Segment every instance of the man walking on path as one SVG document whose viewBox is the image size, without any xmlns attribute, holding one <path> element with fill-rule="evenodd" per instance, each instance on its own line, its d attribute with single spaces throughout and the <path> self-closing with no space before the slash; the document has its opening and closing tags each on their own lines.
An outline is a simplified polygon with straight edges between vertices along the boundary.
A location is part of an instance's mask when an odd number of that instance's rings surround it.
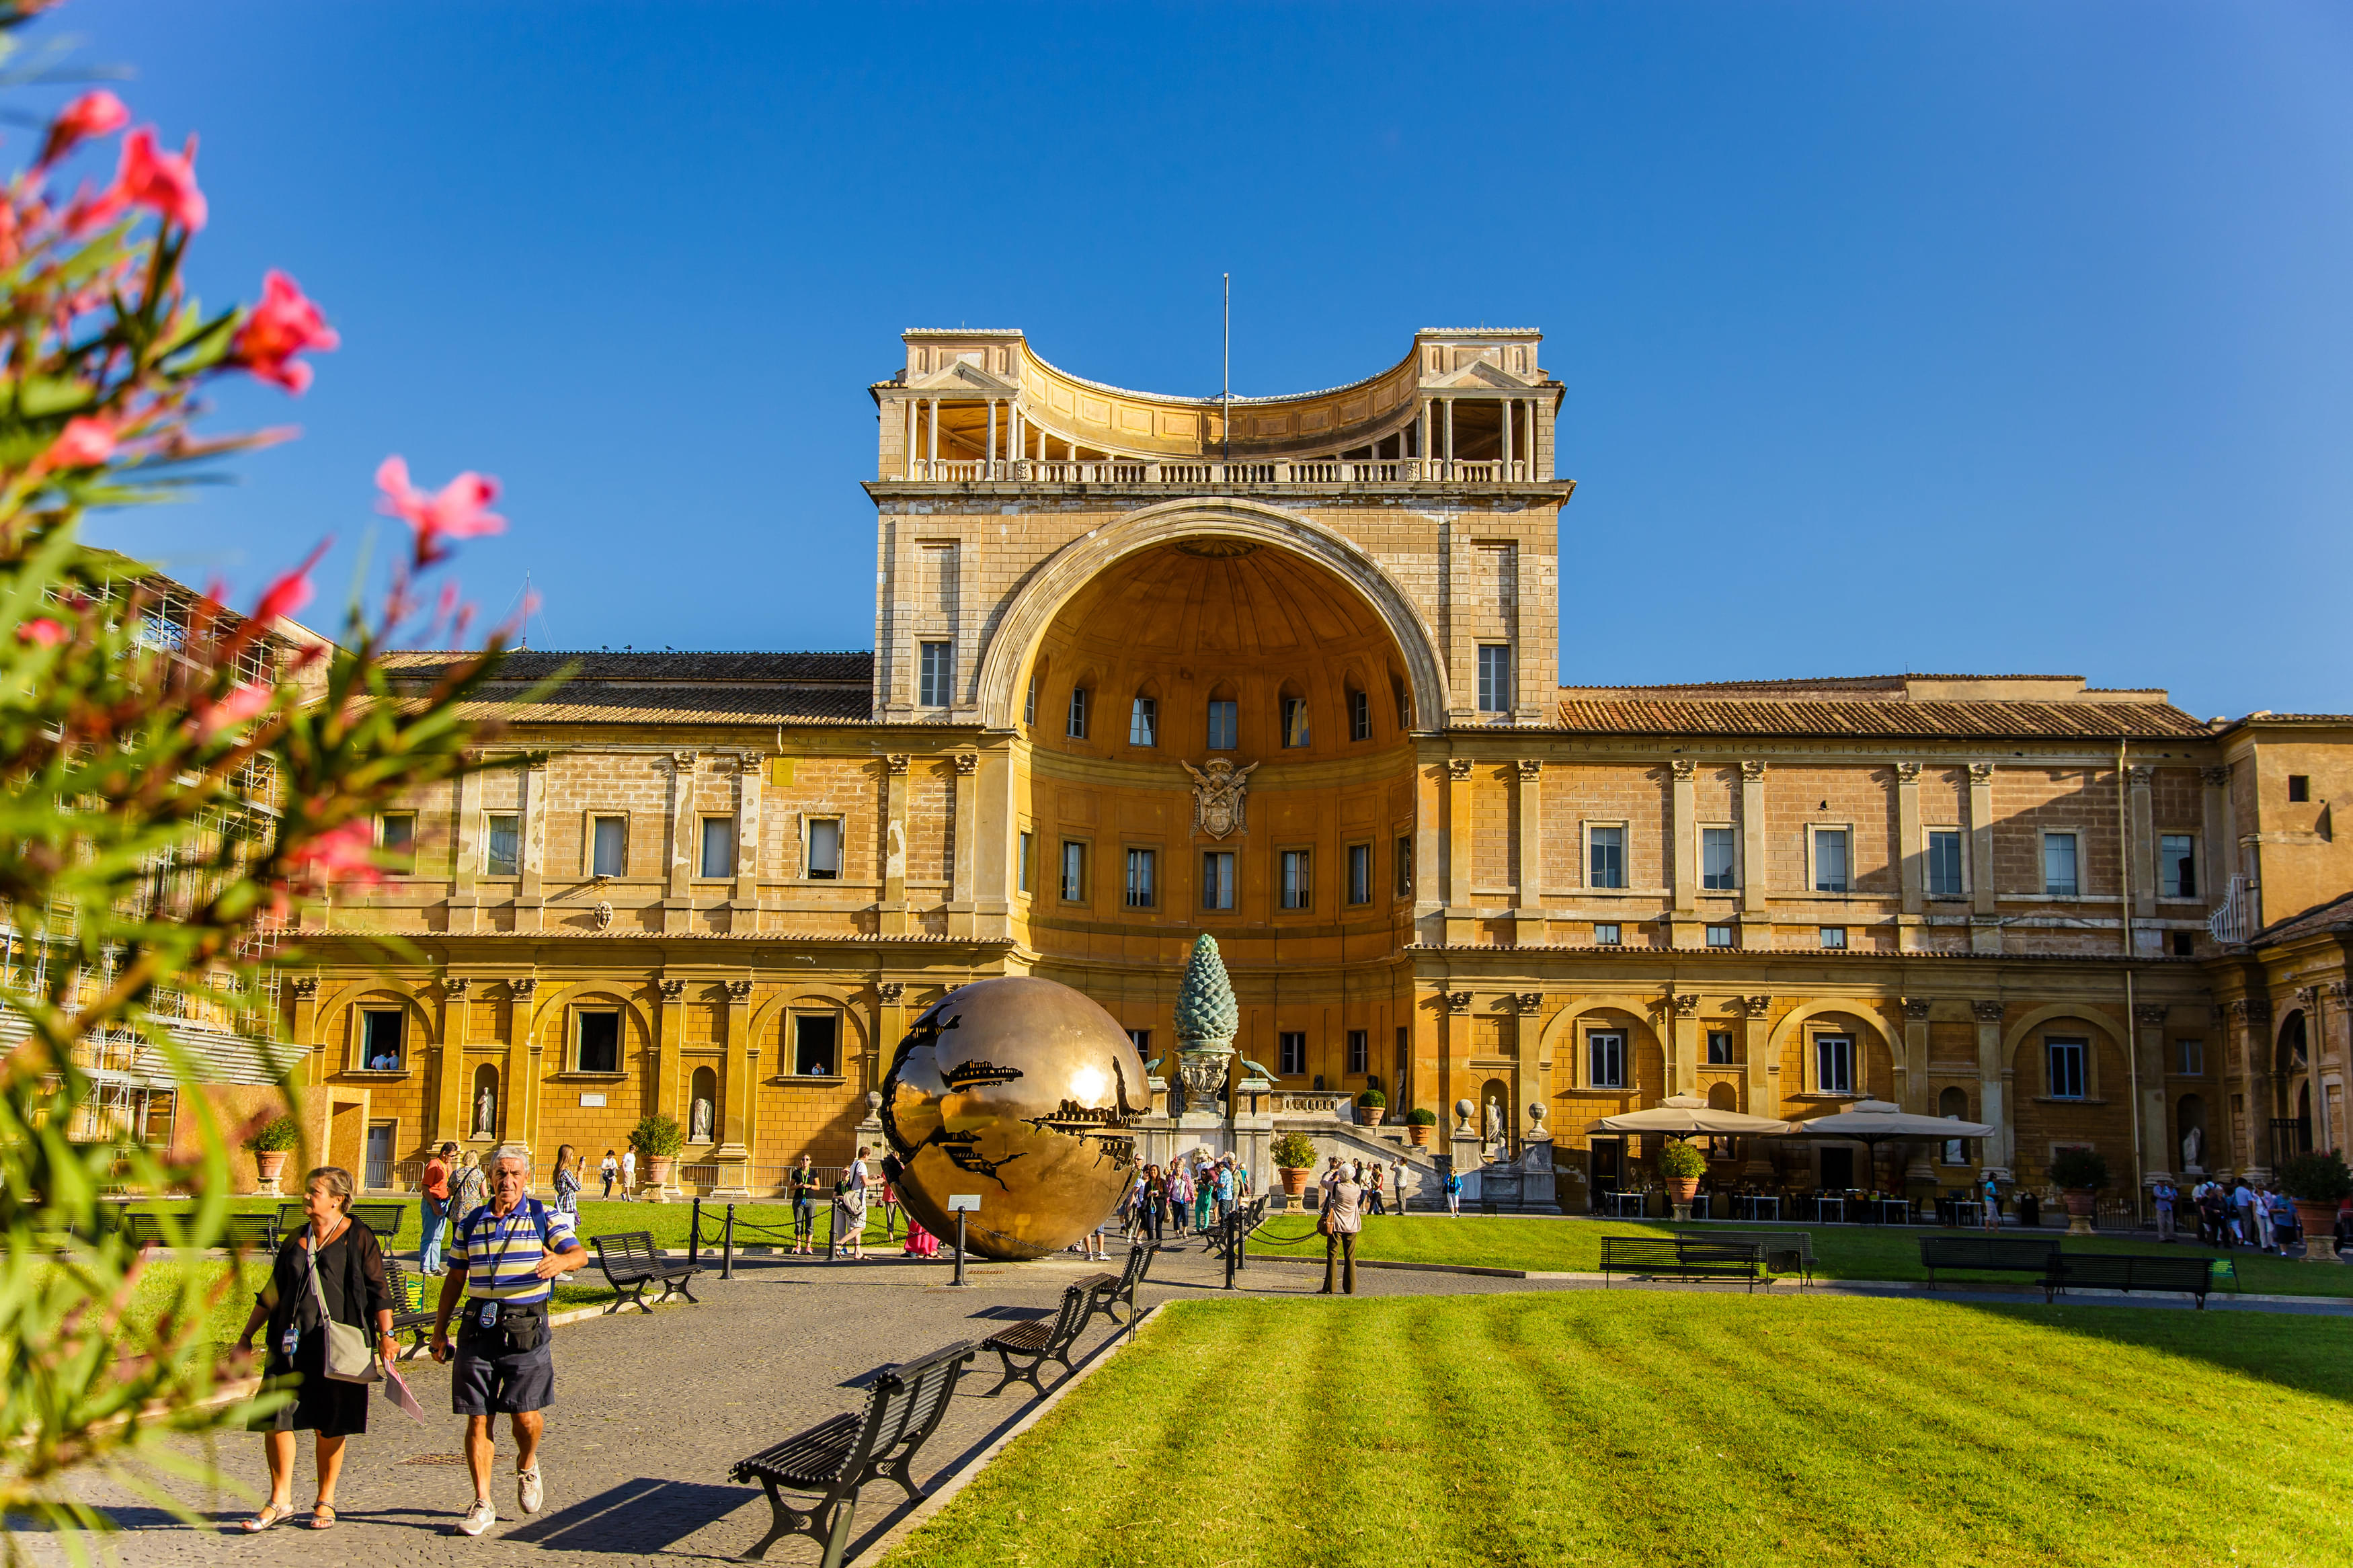
<svg viewBox="0 0 2353 1568">
<path fill-rule="evenodd" d="M 451 1381 L 453 1412 L 467 1418 L 465 1450 L 476 1498 L 458 1526 L 462 1533 L 477 1537 L 498 1520 L 490 1494 L 495 1454 L 492 1423 L 498 1414 L 509 1415 L 517 1447 L 518 1502 L 524 1514 L 538 1512 L 545 1491 L 537 1458 L 545 1407 L 552 1403 L 554 1384 L 548 1307 L 556 1276 L 585 1267 L 587 1259 L 568 1216 L 527 1195 L 530 1152 L 521 1145 L 506 1144 L 490 1154 L 491 1199 L 459 1222 L 451 1246 L 434 1331 L 433 1353 L 438 1362 L 451 1359 L 450 1321 L 462 1301 Z"/>
<path fill-rule="evenodd" d="M 1325 1231 L 1327 1246 L 1325 1279 L 1320 1294 L 1334 1294 L 1335 1273 L 1345 1275 L 1345 1294 L 1356 1293 L 1355 1244 L 1362 1225 L 1362 1186 L 1354 1178 L 1350 1167 L 1340 1166 L 1335 1180 L 1325 1185 L 1324 1209 L 1318 1224 Z"/>
<path fill-rule="evenodd" d="M 621 1168 L 622 1201 L 635 1201 L 637 1152 L 634 1143 L 624 1147 L 621 1156 Z"/>
<path fill-rule="evenodd" d="M 426 1163 L 421 1179 L 421 1237 L 418 1271 L 426 1276 L 436 1275 L 442 1271 L 443 1237 L 448 1223 L 451 1196 L 451 1162 L 458 1151 L 455 1142 L 445 1142 Z"/>
</svg>

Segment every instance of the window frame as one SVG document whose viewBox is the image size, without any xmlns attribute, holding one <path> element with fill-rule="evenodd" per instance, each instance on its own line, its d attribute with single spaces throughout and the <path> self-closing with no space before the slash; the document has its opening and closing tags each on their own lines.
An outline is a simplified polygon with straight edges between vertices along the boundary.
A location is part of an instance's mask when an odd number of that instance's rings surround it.
<svg viewBox="0 0 2353 1568">
<path fill-rule="evenodd" d="M 1277 1077 L 1307 1077 L 1306 1054 L 1306 1032 L 1303 1030 L 1278 1030 Z"/>
<path fill-rule="evenodd" d="M 418 812 L 412 809 L 380 812 L 376 814 L 375 845 L 382 862 L 382 868 L 387 875 L 412 876 L 416 874 Z M 406 823 L 406 846 L 395 845 L 391 829 L 395 822 Z"/>
<path fill-rule="evenodd" d="M 813 881 L 839 881 L 843 879 L 846 857 L 846 817 L 839 815 L 818 814 L 803 816 L 801 858 L 803 879 Z M 820 871 L 817 866 L 815 854 L 818 826 L 829 824 L 833 828 L 833 867 L 830 871 Z"/>
<path fill-rule="evenodd" d="M 1922 890 L 1925 898 L 1963 900 L 1970 897 L 1968 836 L 1958 826 L 1939 825 L 1922 827 Z M 1938 888 L 1936 874 L 1936 845 L 1941 837 L 1953 840 L 1953 882 L 1950 888 Z"/>
<path fill-rule="evenodd" d="M 1852 824 L 1807 824 L 1806 851 L 1808 896 L 1852 896 L 1855 890 L 1854 844 Z M 1820 851 L 1821 843 L 1827 837 L 1838 838 L 1841 849 L 1841 871 L 1838 887 L 1825 887 Z"/>
<path fill-rule="evenodd" d="M 1721 950 L 1736 949 L 1738 945 L 1736 925 L 1727 922 L 1711 922 L 1704 925 L 1704 944 L 1706 948 Z"/>
<path fill-rule="evenodd" d="M 1630 824 L 1623 820 L 1587 820 L 1582 823 L 1584 888 L 1589 890 L 1622 891 L 1630 889 Z M 1597 833 L 1616 834 L 1617 880 L 1609 882 L 1598 880 L 1595 859 Z"/>
<path fill-rule="evenodd" d="M 590 813 L 587 818 L 587 872 L 591 877 L 616 878 L 628 876 L 629 817 L 626 813 Z M 618 823 L 618 868 L 608 870 L 603 868 L 600 854 L 603 844 L 602 828 L 606 823 Z"/>
<path fill-rule="evenodd" d="M 1124 866 L 1123 908 L 1135 910 L 1157 910 L 1157 846 L 1130 845 L 1124 847 Z M 1140 865 L 1144 873 L 1139 894 L 1137 871 Z"/>
<path fill-rule="evenodd" d="M 943 709 L 953 705 L 953 642 L 945 639 L 920 639 L 918 643 L 918 683 L 917 706 L 931 709 Z"/>
<path fill-rule="evenodd" d="M 1091 878 L 1092 843 L 1091 839 L 1065 837 L 1060 839 L 1058 856 L 1058 897 L 1060 903 L 1082 906 L 1091 904 Z M 1076 861 L 1075 876 L 1073 870 L 1073 851 Z M 1074 879 L 1078 889 L 1074 894 L 1072 890 Z"/>
<path fill-rule="evenodd" d="M 1157 748 L 1157 701 L 1155 697 L 1138 692 L 1132 697 L 1131 714 L 1127 742 L 1131 747 Z"/>
<path fill-rule="evenodd" d="M 1415 844 L 1414 835 L 1410 832 L 1395 836 L 1392 901 L 1409 900 L 1414 896 Z"/>
<path fill-rule="evenodd" d="M 1611 1090 L 1627 1090 L 1630 1050 L 1630 1031 L 1619 1025 L 1587 1028 L 1582 1061 L 1586 1080 L 1583 1088 Z M 1601 1053 L 1604 1041 L 1609 1042 L 1614 1075 L 1606 1079 L 1601 1072 Z"/>
<path fill-rule="evenodd" d="M 1087 740 L 1089 731 L 1090 708 L 1089 688 L 1083 685 L 1073 685 L 1066 709 L 1065 739 Z"/>
<path fill-rule="evenodd" d="M 401 1005 L 378 1003 L 362 1003 L 354 1006 L 354 1025 L 357 1035 L 358 1070 L 385 1073 L 406 1072 L 408 1066 L 408 1033 L 406 1009 Z M 374 1058 L 370 1051 L 369 1019 L 387 1016 L 394 1019 L 399 1043 L 393 1053 L 395 1064 L 390 1069 L 373 1067 Z"/>
<path fill-rule="evenodd" d="M 2205 1078 L 2204 1037 L 2185 1037 L 2177 1038 L 2174 1042 L 2175 1076 Z"/>
<path fill-rule="evenodd" d="M 1729 1029 L 1710 1029 L 1705 1031 L 1705 1065 L 1712 1067 L 1729 1067 L 1738 1065 L 1734 1031 Z M 1719 1042 L 1722 1046 L 1722 1054 L 1717 1054 Z"/>
<path fill-rule="evenodd" d="M 571 1008 L 570 1026 L 567 1031 L 568 1066 L 573 1074 L 617 1078 L 624 1076 L 623 1064 L 626 1058 L 626 1028 L 623 1017 L 624 1009 L 617 1005 L 590 1004 L 574 1004 Z M 592 1068 L 586 1065 L 585 1021 L 591 1016 L 613 1019 L 613 1065 L 609 1068 Z"/>
<path fill-rule="evenodd" d="M 737 817 L 733 814 L 713 814 L 699 816 L 695 880 L 710 882 L 731 880 L 736 876 L 737 850 Z M 726 869 L 717 872 L 710 870 L 713 826 L 722 825 L 724 831 Z"/>
<path fill-rule="evenodd" d="M 1034 727 L 1036 721 L 1036 710 L 1039 681 L 1036 676 L 1032 675 L 1028 681 L 1025 691 L 1022 722 L 1025 727 Z"/>
<path fill-rule="evenodd" d="M 1363 1076 L 1370 1074 L 1369 1028 L 1346 1029 L 1345 1036 L 1345 1072 L 1353 1076 Z"/>
<path fill-rule="evenodd" d="M 1239 699 L 1212 697 L 1206 700 L 1204 710 L 1208 751 L 1239 751 Z M 1219 721 L 1223 719 L 1222 739 Z"/>
<path fill-rule="evenodd" d="M 1852 951 L 1849 928 L 1843 925 L 1823 925 L 1818 927 L 1818 938 L 1820 945 L 1824 951 Z"/>
<path fill-rule="evenodd" d="M 2193 832 L 2173 833 L 2160 832 L 2158 836 L 2158 898 L 2197 902 L 2200 898 L 2198 888 L 2199 836 Z M 2177 869 L 2184 865 L 2188 868 L 2187 888 Z M 2178 855 L 2168 847 L 2177 844 L 2182 847 Z"/>
<path fill-rule="evenodd" d="M 1740 836 L 1734 824 L 1726 822 L 1697 824 L 1699 884 L 1701 892 L 1721 894 L 1738 892 L 1740 885 Z M 1713 880 L 1709 867 L 1709 837 L 1715 834 L 1723 834 L 1730 851 L 1720 881 Z"/>
<path fill-rule="evenodd" d="M 2046 898 L 2079 898 L 2084 896 L 2083 835 L 2077 829 L 2039 829 L 2040 894 Z M 2051 858 L 2053 847 L 2060 840 L 2066 840 L 2071 877 L 2064 889 L 2053 886 Z"/>
<path fill-rule="evenodd" d="M 1312 912 L 1314 907 L 1314 850 L 1312 847 L 1278 847 L 1276 854 L 1278 910 L 1293 912 Z"/>
<path fill-rule="evenodd" d="M 1371 847 L 1369 841 L 1357 841 L 1343 846 L 1345 868 L 1344 891 L 1346 904 L 1353 908 L 1367 907 L 1374 902 Z"/>
<path fill-rule="evenodd" d="M 1017 829 L 1016 847 L 1015 887 L 1018 895 L 1026 897 L 1034 896 L 1034 861 L 1036 835 L 1033 827 Z"/>
<path fill-rule="evenodd" d="M 2286 801 L 2292 804 L 2309 804 L 2311 797 L 2310 774 L 2293 773 L 2286 775 Z"/>
<path fill-rule="evenodd" d="M 1513 710 L 1513 660 L 1510 642 L 1477 644 L 1476 685 L 1477 711 L 1485 714 L 1509 714 Z"/>
<path fill-rule="evenodd" d="M 502 879 L 521 877 L 523 865 L 522 816 L 521 812 L 485 812 L 483 816 L 482 877 Z M 500 830 L 496 825 L 501 822 L 512 823 L 512 862 L 506 869 L 499 869 L 495 858 L 497 839 Z"/>
<path fill-rule="evenodd" d="M 788 1015 L 791 1030 L 791 1073 L 785 1075 L 796 1079 L 820 1081 L 841 1079 L 845 1076 L 842 1071 L 845 1031 L 841 1014 L 838 1009 L 821 1008 L 793 1008 Z M 812 1073 L 804 1070 L 802 1031 L 805 1024 L 819 1021 L 828 1024 L 832 1031 L 831 1053 L 829 1059 L 830 1072 Z"/>
<path fill-rule="evenodd" d="M 1205 848 L 1202 853 L 1199 908 L 1204 912 L 1231 912 L 1239 906 L 1239 869 L 1238 852 L 1230 849 Z M 1213 895 L 1223 892 L 1223 901 L 1212 901 Z M 1221 878 L 1219 874 L 1220 865 L 1224 870 Z"/>
<path fill-rule="evenodd" d="M 1617 921 L 1597 921 L 1592 925 L 1594 945 L 1615 947 L 1623 945 L 1623 923 Z"/>
<path fill-rule="evenodd" d="M 1809 1032 L 1809 1069 L 1814 1094 L 1857 1099 L 1862 1092 L 1856 1088 L 1860 1071 L 1857 1036 L 1851 1031 L 1828 1029 Z M 1828 1068 L 1838 1058 L 1842 1047 L 1843 1087 L 1833 1086 Z"/>
<path fill-rule="evenodd" d="M 1279 749 L 1310 749 L 1312 745 L 1312 726 L 1307 697 L 1303 695 L 1279 697 Z"/>
<path fill-rule="evenodd" d="M 2044 1064 L 2044 1086 L 2046 1096 L 2052 1100 L 2081 1101 L 2094 1099 L 2091 1068 L 2092 1042 L 2088 1037 L 2045 1035 L 2042 1038 Z M 2062 1061 L 2067 1056 L 2073 1056 L 2073 1092 L 2068 1092 L 2063 1084 Z"/>
<path fill-rule="evenodd" d="M 1347 689 L 1346 698 L 1351 743 L 1367 742 L 1373 738 L 1368 693 L 1360 688 L 1352 687 Z"/>
</svg>

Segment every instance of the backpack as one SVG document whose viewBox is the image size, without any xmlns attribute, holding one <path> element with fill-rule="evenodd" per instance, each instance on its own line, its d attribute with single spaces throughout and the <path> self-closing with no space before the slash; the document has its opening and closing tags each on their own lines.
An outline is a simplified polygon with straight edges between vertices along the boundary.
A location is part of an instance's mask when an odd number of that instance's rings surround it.
<svg viewBox="0 0 2353 1568">
<path fill-rule="evenodd" d="M 1455 1173 L 1450 1172 L 1446 1177 L 1445 1191 L 1450 1194 L 1458 1194 L 1461 1190 L 1461 1179 Z"/>
</svg>

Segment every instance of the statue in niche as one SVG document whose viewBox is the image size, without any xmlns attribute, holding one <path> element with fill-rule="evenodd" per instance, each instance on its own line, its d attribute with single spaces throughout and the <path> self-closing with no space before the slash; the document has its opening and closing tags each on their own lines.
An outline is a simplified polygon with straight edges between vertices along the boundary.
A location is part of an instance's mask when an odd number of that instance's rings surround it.
<svg viewBox="0 0 2353 1568">
<path fill-rule="evenodd" d="M 713 1109 L 712 1100 L 706 1097 L 699 1097 L 693 1101 L 690 1120 L 690 1142 L 709 1142 L 712 1134 Z"/>
<path fill-rule="evenodd" d="M 2202 1170 L 2200 1160 L 2202 1150 L 2202 1131 L 2194 1125 L 2186 1131 L 2181 1140 L 2180 1148 L 2183 1159 L 2183 1170 L 2191 1172 Z"/>
<path fill-rule="evenodd" d="M 1487 1142 L 1502 1143 L 1507 1142 L 1510 1131 L 1504 1106 L 1500 1099 L 1491 1095 L 1486 1103 Z"/>
<path fill-rule="evenodd" d="M 480 1138 L 495 1137 L 496 1100 L 492 1087 L 486 1081 L 481 1086 L 476 1100 L 474 1136 Z"/>
</svg>

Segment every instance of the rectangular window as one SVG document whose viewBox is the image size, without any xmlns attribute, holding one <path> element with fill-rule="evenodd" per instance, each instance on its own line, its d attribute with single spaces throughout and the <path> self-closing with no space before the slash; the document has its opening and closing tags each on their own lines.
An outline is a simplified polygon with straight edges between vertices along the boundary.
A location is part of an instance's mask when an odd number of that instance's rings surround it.
<svg viewBox="0 0 2353 1568">
<path fill-rule="evenodd" d="M 828 1078 L 838 1076 L 838 1055 L 839 1018 L 833 1014 L 795 1014 L 793 1020 L 794 1076 Z"/>
<path fill-rule="evenodd" d="M 379 1071 L 398 1071 L 403 1064 L 405 1014 L 396 1009 L 367 1009 L 361 1012 L 362 1039 L 361 1061 L 366 1069 Z"/>
<path fill-rule="evenodd" d="M 1148 747 L 1156 746 L 1156 700 L 1152 697 L 1138 695 L 1132 701 L 1129 743 L 1135 746 Z"/>
<path fill-rule="evenodd" d="M 1588 1036 L 1589 1087 L 1604 1089 L 1621 1089 L 1625 1087 L 1625 1037 L 1621 1031 L 1596 1031 Z"/>
<path fill-rule="evenodd" d="M 2185 930 L 2177 930 L 2169 933 L 2171 955 L 2186 958 L 2195 956 L 2194 932 Z"/>
<path fill-rule="evenodd" d="M 1211 750 L 1235 750 L 1238 746 L 1238 702 L 1232 700 L 1211 700 L 1208 705 L 1208 748 Z"/>
<path fill-rule="evenodd" d="M 1130 847 L 1126 852 L 1125 907 L 1133 909 L 1151 909 L 1156 906 L 1156 851 L 1151 848 Z"/>
<path fill-rule="evenodd" d="M 1849 834 L 1845 828 L 1817 828 L 1811 832 L 1814 874 L 1813 889 L 1819 892 L 1844 893 L 1850 891 Z"/>
<path fill-rule="evenodd" d="M 919 646 L 919 705 L 925 707 L 944 707 L 950 704 L 950 643 L 944 641 L 923 641 Z"/>
<path fill-rule="evenodd" d="M 1060 898 L 1065 901 L 1084 902 L 1086 898 L 1086 846 L 1082 842 L 1065 840 L 1061 846 Z"/>
<path fill-rule="evenodd" d="M 2292 803 L 2305 803 L 2310 800 L 2309 776 L 2301 774 L 2292 774 L 2287 776 L 2287 800 Z"/>
<path fill-rule="evenodd" d="M 1396 708 L 1398 727 L 1401 732 L 1411 730 L 1411 700 L 1408 688 L 1402 679 L 1393 679 L 1393 693 Z"/>
<path fill-rule="evenodd" d="M 1201 906 L 1204 910 L 1230 910 L 1235 907 L 1235 852 L 1212 850 L 1204 853 L 1202 865 Z"/>
<path fill-rule="evenodd" d="M 2195 839 L 2190 835 L 2161 835 L 2160 839 L 2160 872 L 2162 897 L 2188 899 L 2196 897 L 2198 892 L 2195 868 Z"/>
<path fill-rule="evenodd" d="M 2048 1065 L 2049 1092 L 2053 1099 L 2084 1099 L 2086 1095 L 2086 1060 L 2089 1041 L 2080 1038 L 2049 1037 L 2045 1041 Z"/>
<path fill-rule="evenodd" d="M 487 817 L 488 829 L 486 844 L 485 874 L 493 877 L 513 877 L 520 874 L 520 816 L 512 815 L 491 815 Z"/>
<path fill-rule="evenodd" d="M 1348 703 L 1351 742 L 1369 741 L 1372 733 L 1368 694 L 1359 689 L 1348 691 Z"/>
<path fill-rule="evenodd" d="M 734 873 L 734 821 L 733 817 L 713 816 L 703 818 L 701 825 L 699 876 L 706 879 L 729 878 Z"/>
<path fill-rule="evenodd" d="M 1701 879 L 1704 889 L 1730 890 L 1736 888 L 1736 840 L 1734 829 L 1729 826 L 1714 826 L 1701 828 Z"/>
<path fill-rule="evenodd" d="M 1622 944 L 1622 927 L 1620 923 L 1596 923 L 1594 927 L 1594 941 L 1597 945 L 1614 946 Z"/>
<path fill-rule="evenodd" d="M 1309 745 L 1310 738 L 1307 700 L 1303 698 L 1285 697 L 1281 701 L 1282 732 L 1282 745 L 1287 748 L 1303 748 Z"/>
<path fill-rule="evenodd" d="M 1507 713 L 1513 705 L 1510 649 L 1507 645 L 1480 645 L 1478 651 L 1478 706 L 1480 711 L 1489 713 Z"/>
<path fill-rule="evenodd" d="M 1303 1031 L 1283 1031 L 1278 1035 L 1278 1073 L 1282 1076 L 1300 1076 L 1306 1074 L 1306 1037 Z"/>
<path fill-rule="evenodd" d="M 616 1010 L 581 1010 L 575 1013 L 575 1070 L 592 1073 L 612 1073 L 620 1071 L 620 1014 Z"/>
<path fill-rule="evenodd" d="M 2079 893 L 2077 836 L 2073 833 L 2045 833 L 2042 843 L 2043 856 L 2044 891 L 2047 895 L 2073 896 Z"/>
<path fill-rule="evenodd" d="M 1022 722 L 1026 725 L 1034 725 L 1036 721 L 1036 711 L 1038 683 L 1036 678 L 1032 677 L 1026 685 Z"/>
<path fill-rule="evenodd" d="M 1589 826 L 1588 831 L 1588 886 L 1597 889 L 1622 889 L 1627 885 L 1624 849 L 1625 829 L 1621 826 Z"/>
<path fill-rule="evenodd" d="M 1413 842 L 1411 835 L 1401 835 L 1396 839 L 1393 897 L 1400 900 L 1409 898 L 1412 895 L 1414 861 Z"/>
<path fill-rule="evenodd" d="M 1371 872 L 1371 851 L 1369 844 L 1355 844 L 1347 847 L 1347 900 L 1349 904 L 1361 906 L 1372 902 Z"/>
<path fill-rule="evenodd" d="M 1281 907 L 1289 910 L 1303 910 L 1311 907 L 1312 899 L 1310 850 L 1282 850 L 1280 859 L 1281 883 Z"/>
<path fill-rule="evenodd" d="M 385 813 L 379 817 L 379 844 L 384 869 L 394 874 L 406 875 L 414 874 L 417 818 L 415 813 Z"/>
<path fill-rule="evenodd" d="M 1960 897 L 1964 892 L 1962 864 L 1962 834 L 1957 829 L 1930 829 L 1926 835 L 1925 875 L 1926 893 L 1931 897 Z"/>
<path fill-rule="evenodd" d="M 1362 1075 L 1369 1072 L 1369 1057 L 1368 1030 L 1353 1029 L 1346 1032 L 1347 1073 Z"/>
<path fill-rule="evenodd" d="M 1077 687 L 1072 689 L 1070 700 L 1066 727 L 1066 735 L 1071 738 L 1085 739 L 1087 735 L 1088 708 L 1088 692 L 1084 687 Z"/>
<path fill-rule="evenodd" d="M 1845 927 L 1827 926 L 1819 928 L 1820 944 L 1825 949 L 1845 949 L 1848 945 L 1848 931 Z"/>
<path fill-rule="evenodd" d="M 1733 1034 L 1727 1030 L 1709 1030 L 1706 1037 L 1707 1064 L 1713 1066 L 1728 1066 L 1734 1064 Z"/>
<path fill-rule="evenodd" d="M 2189 1076 L 2203 1076 L 2203 1041 L 2198 1038 L 2187 1038 L 2177 1041 L 2178 1072 Z"/>
<path fill-rule="evenodd" d="M 1018 835 L 1017 854 L 1017 888 L 1018 892 L 1025 894 L 1031 893 L 1033 886 L 1034 833 L 1023 831 Z"/>
<path fill-rule="evenodd" d="M 591 826 L 592 847 L 591 874 L 599 877 L 618 877 L 626 874 L 627 818 L 616 816 L 601 816 L 593 818 Z"/>
<path fill-rule="evenodd" d="M 838 879 L 841 874 L 842 821 L 838 818 L 811 818 L 807 824 L 807 876 L 813 879 Z"/>
<path fill-rule="evenodd" d="M 1711 948 L 1732 948 L 1736 945 L 1734 926 L 1727 924 L 1710 924 L 1705 927 L 1705 945 Z"/>
<path fill-rule="evenodd" d="M 1126 1032 L 1131 1041 L 1140 1055 L 1145 1056 L 1148 1061 L 1151 1046 L 1152 1030 L 1148 1028 L 1129 1028 Z"/>
<path fill-rule="evenodd" d="M 1854 1093 L 1852 1037 L 1825 1034 L 1815 1036 L 1816 1091 L 1829 1094 L 1850 1094 Z"/>
</svg>

